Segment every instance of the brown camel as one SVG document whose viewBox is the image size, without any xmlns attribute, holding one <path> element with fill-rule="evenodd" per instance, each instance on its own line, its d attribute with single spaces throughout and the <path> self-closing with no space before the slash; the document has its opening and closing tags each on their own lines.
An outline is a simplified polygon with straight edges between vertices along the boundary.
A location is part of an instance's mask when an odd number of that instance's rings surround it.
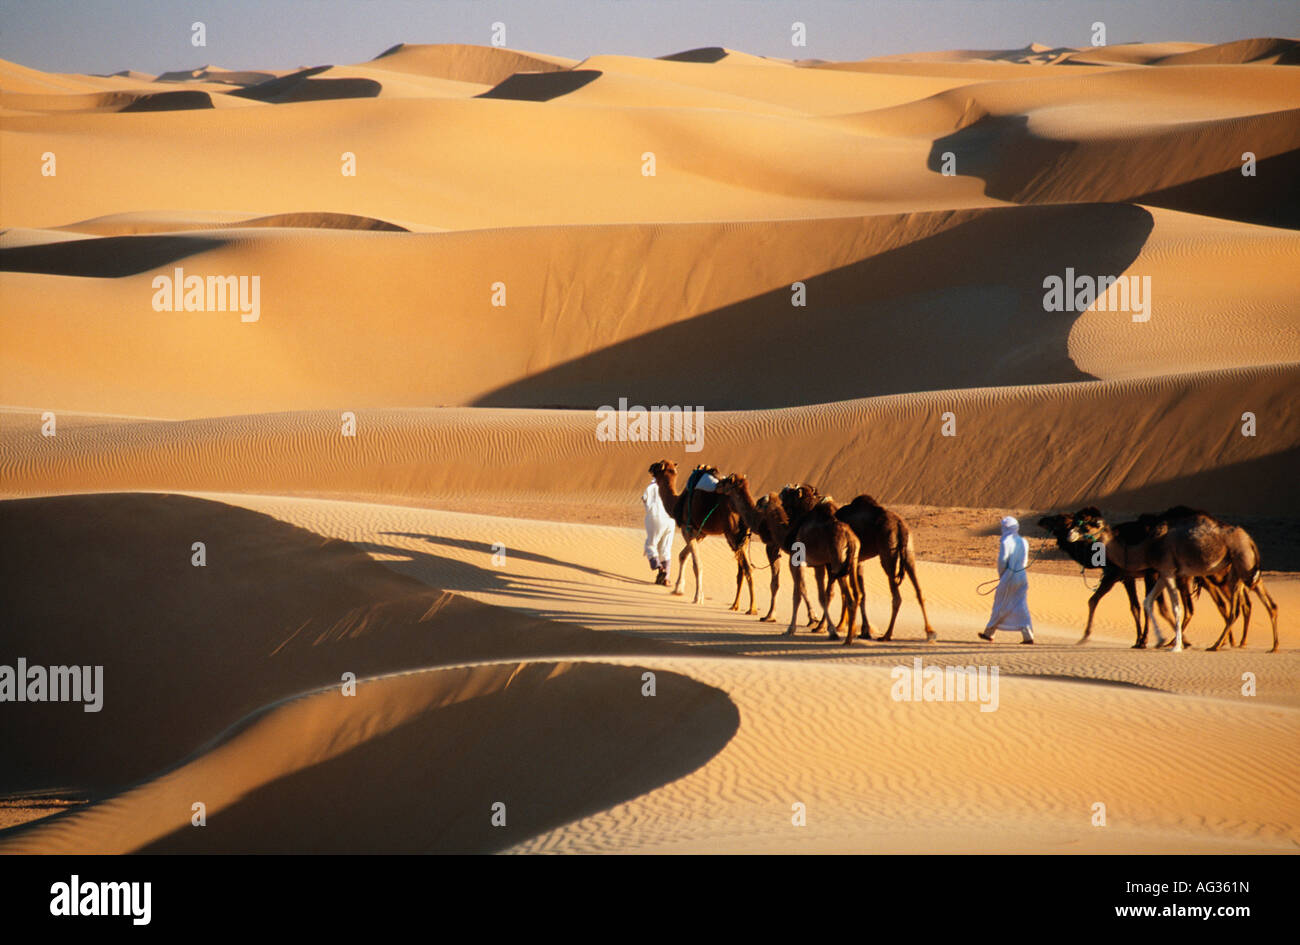
<svg viewBox="0 0 1300 945">
<path fill-rule="evenodd" d="M 791 524 L 782 548 L 790 554 L 790 565 L 795 586 L 793 600 L 794 610 L 786 636 L 795 634 L 798 601 L 803 594 L 803 567 L 814 567 L 823 617 L 813 632 L 827 628 L 831 639 L 838 639 L 838 632 L 848 621 L 844 645 L 851 644 L 855 634 L 858 603 L 861 596 L 858 541 L 851 528 L 836 517 L 837 508 L 831 497 L 820 497 L 810 486 L 785 486 L 778 497 Z M 844 603 L 839 623 L 833 627 L 828 623 L 831 585 L 839 584 Z"/>
<path fill-rule="evenodd" d="M 676 492 L 677 468 L 671 460 L 661 460 L 648 468 L 658 487 L 665 509 L 681 529 L 684 545 L 679 554 L 679 572 L 672 593 L 681 596 L 687 555 L 691 558 L 696 587 L 693 603 L 703 603 L 700 563 L 695 544 L 708 535 L 723 535 L 737 558 L 736 595 L 729 609 L 738 611 L 742 582 L 748 583 L 750 605 L 747 613 L 754 616 L 757 612 L 751 571 L 745 551 L 748 539 L 748 529 L 743 520 L 727 500 L 716 492 L 694 491 L 693 495 Z"/>
<path fill-rule="evenodd" d="M 764 622 L 774 622 L 774 613 L 779 587 L 780 564 L 782 548 L 790 527 L 790 522 L 776 494 L 772 493 L 755 501 L 750 491 L 747 479 L 743 474 L 733 474 L 719 481 L 717 492 L 727 497 L 753 534 L 757 535 L 763 543 L 769 564 L 771 600 L 768 612 L 760 619 Z M 809 626 L 814 626 L 819 622 L 806 591 L 801 598 L 809 614 Z"/>
<path fill-rule="evenodd" d="M 1235 568 L 1210 578 L 1206 588 L 1219 587 L 1225 597 L 1230 595 L 1244 613 L 1240 648 L 1246 645 L 1251 608 L 1249 592 L 1253 591 L 1264 605 L 1271 618 L 1274 642 L 1270 652 L 1278 652 L 1277 606 L 1259 579 L 1261 557 L 1257 546 L 1252 537 L 1241 527 L 1228 525 L 1227 540 L 1235 555 L 1250 566 L 1254 571 L 1256 579 L 1253 584 L 1240 578 Z M 1226 637 L 1230 647 L 1234 645 L 1230 624 L 1208 651 L 1218 651 L 1222 646 Z"/>
<path fill-rule="evenodd" d="M 938 637 L 929 622 L 922 594 L 916 574 L 912 539 L 908 526 L 898 515 L 882 507 L 871 496 L 863 494 L 839 509 L 835 516 L 851 527 L 860 542 L 859 563 L 878 555 L 891 590 L 892 602 L 891 618 L 886 633 L 879 639 L 886 641 L 892 640 L 892 634 L 901 604 L 900 587 L 905 576 L 910 579 L 922 612 L 927 642 L 934 642 Z M 865 587 L 860 575 L 859 580 L 862 590 L 861 606 L 864 638 L 871 639 L 871 628 L 866 610 Z"/>
<path fill-rule="evenodd" d="M 1126 572 L 1156 571 L 1156 583 L 1147 594 L 1144 605 L 1147 621 L 1154 625 L 1160 644 L 1163 636 L 1152 614 L 1153 599 L 1163 591 L 1169 595 L 1174 611 L 1174 652 L 1183 650 L 1181 602 L 1177 593 L 1177 578 L 1217 576 L 1228 571 L 1232 601 L 1240 602 L 1237 585 L 1255 592 L 1268 611 L 1272 622 L 1274 642 L 1270 652 L 1278 652 L 1277 605 L 1263 586 L 1258 548 L 1244 529 L 1220 522 L 1207 513 L 1181 506 L 1167 510 L 1155 517 L 1148 535 L 1136 544 L 1127 544 L 1099 517 L 1098 539 L 1105 545 L 1107 558 Z M 1234 603 L 1219 639 L 1211 650 L 1220 648 L 1241 607 Z"/>
<path fill-rule="evenodd" d="M 1102 572 L 1100 583 L 1088 600 L 1088 617 L 1083 637 L 1077 643 L 1084 644 L 1089 640 L 1098 603 L 1116 585 L 1122 583 L 1127 593 L 1135 626 L 1135 642 L 1133 648 L 1144 648 L 1147 644 L 1149 625 L 1144 623 L 1136 592 L 1136 578 L 1143 577 L 1146 592 L 1151 592 L 1156 576 L 1152 571 L 1132 572 L 1125 571 L 1107 557 L 1101 565 L 1095 564 L 1095 550 L 1102 513 L 1093 506 L 1073 512 L 1042 517 L 1037 523 L 1057 540 L 1057 546 L 1084 569 L 1100 568 Z M 1136 544 L 1148 537 L 1156 522 L 1157 516 L 1144 516 L 1141 520 L 1123 523 L 1114 527 L 1114 534 L 1125 544 Z M 1209 576 L 1195 579 L 1195 594 L 1203 587 L 1208 590 L 1220 613 L 1226 619 L 1233 604 L 1221 577 Z M 1182 625 L 1185 632 L 1193 612 L 1193 585 L 1188 578 L 1178 578 L 1178 590 L 1185 609 Z M 1172 617 L 1164 595 L 1158 595 L 1155 602 L 1163 618 L 1172 623 Z M 1245 624 L 1249 624 L 1250 602 L 1245 598 Z"/>
</svg>

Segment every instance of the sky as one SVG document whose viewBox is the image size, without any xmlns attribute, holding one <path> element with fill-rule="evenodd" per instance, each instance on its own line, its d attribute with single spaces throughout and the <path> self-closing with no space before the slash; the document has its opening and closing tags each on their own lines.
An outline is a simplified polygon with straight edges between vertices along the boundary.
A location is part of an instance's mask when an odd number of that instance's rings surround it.
<svg viewBox="0 0 1300 945">
<path fill-rule="evenodd" d="M 0 57 L 45 71 L 107 73 L 126 68 L 152 73 L 211 64 L 231 69 L 256 68 L 278 69 L 365 61 L 399 42 L 492 44 L 493 23 L 505 24 L 505 46 L 580 59 L 595 54 L 658 56 L 701 46 L 720 46 L 781 58 L 859 59 L 886 54 L 957 48 L 1015 49 L 1033 41 L 1066 46 L 1090 46 L 1095 21 L 1105 23 L 1107 43 L 1177 40 L 1213 43 L 1258 36 L 1300 37 L 1300 0 L 845 0 L 0 0 Z M 206 48 L 192 46 L 192 23 L 205 23 Z M 807 43 L 798 49 L 792 45 L 792 23 L 805 24 Z"/>
</svg>

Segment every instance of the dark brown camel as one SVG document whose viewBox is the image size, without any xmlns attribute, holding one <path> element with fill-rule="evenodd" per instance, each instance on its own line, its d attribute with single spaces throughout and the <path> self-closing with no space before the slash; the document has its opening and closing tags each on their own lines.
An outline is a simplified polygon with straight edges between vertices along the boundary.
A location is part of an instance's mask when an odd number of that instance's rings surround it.
<svg viewBox="0 0 1300 945">
<path fill-rule="evenodd" d="M 922 612 L 927 642 L 934 642 L 938 637 L 929 622 L 922 594 L 916 574 L 912 539 L 908 526 L 898 515 L 882 507 L 871 496 L 863 494 L 836 512 L 837 517 L 852 528 L 860 544 L 859 563 L 877 555 L 890 586 L 892 601 L 891 618 L 886 632 L 880 639 L 884 641 L 892 640 L 892 634 L 901 604 L 900 586 L 905 576 L 910 579 Z M 865 587 L 863 582 L 861 605 L 864 638 L 871 639 L 871 628 L 866 610 Z"/>
<path fill-rule="evenodd" d="M 1255 592 L 1268 611 L 1272 622 L 1274 642 L 1271 652 L 1278 651 L 1277 606 L 1263 585 L 1258 547 L 1243 529 L 1223 523 L 1204 512 L 1180 506 L 1168 510 L 1155 517 L 1149 535 L 1136 544 L 1124 543 L 1104 520 L 1099 518 L 1098 537 L 1105 547 L 1107 559 L 1127 572 L 1155 571 L 1158 578 L 1143 602 L 1147 620 L 1154 625 L 1160 643 L 1163 637 L 1152 613 L 1153 600 L 1161 591 L 1169 595 L 1174 610 L 1175 652 L 1183 649 L 1181 602 L 1177 594 L 1177 578 L 1217 576 L 1228 571 L 1233 604 L 1223 631 L 1212 650 L 1221 646 L 1240 609 L 1237 585 Z"/>
<path fill-rule="evenodd" d="M 1235 645 L 1232 630 L 1234 608 L 1239 608 L 1243 618 L 1241 647 L 1245 645 L 1251 618 L 1252 606 L 1248 589 L 1237 580 L 1230 565 L 1225 562 L 1223 568 L 1215 574 L 1202 575 L 1191 578 L 1181 576 L 1177 578 L 1179 595 L 1187 611 L 1181 623 L 1185 637 L 1186 629 L 1192 615 L 1193 599 L 1203 589 L 1207 590 L 1221 615 L 1228 623 L 1226 634 L 1230 645 Z M 1161 525 L 1165 516 L 1191 514 L 1195 511 L 1181 505 L 1160 514 L 1142 514 L 1135 525 L 1149 531 Z M 1246 533 L 1241 532 L 1250 549 L 1242 551 L 1258 560 L 1258 550 Z M 1142 642 L 1145 647 L 1149 625 L 1143 628 Z M 1100 517 L 1101 513 L 1093 507 L 1089 511 Z M 1222 642 L 1222 636 L 1219 643 L 1209 649 L 1217 649 Z M 1161 614 L 1169 620 L 1162 605 Z M 1156 602 L 1162 604 L 1164 597 L 1158 597 Z M 1151 589 L 1149 580 L 1147 584 L 1148 594 Z M 1161 645 L 1172 645 L 1172 640 Z"/>
<path fill-rule="evenodd" d="M 721 479 L 716 491 L 727 497 L 753 534 L 763 542 L 767 559 L 769 563 L 771 600 L 768 612 L 760 619 L 765 622 L 774 622 L 774 611 L 777 599 L 782 548 L 790 527 L 790 523 L 776 493 L 772 493 L 755 501 L 750 491 L 747 478 L 739 473 Z M 811 602 L 805 590 L 801 598 L 809 614 L 809 626 L 816 626 L 819 621 L 813 610 Z"/>
<path fill-rule="evenodd" d="M 1073 512 L 1042 517 L 1037 523 L 1057 540 L 1057 546 L 1084 569 L 1100 568 L 1102 572 L 1100 583 L 1088 600 L 1088 617 L 1083 637 L 1077 643 L 1084 644 L 1089 640 L 1098 603 L 1117 584 L 1122 583 L 1127 593 L 1135 626 L 1135 642 L 1133 648 L 1145 648 L 1149 627 L 1142 621 L 1142 611 L 1136 592 L 1136 579 L 1142 576 L 1147 593 L 1154 586 L 1154 572 L 1146 571 L 1133 573 L 1125 571 L 1107 557 L 1103 557 L 1104 564 L 1095 564 L 1101 512 L 1093 506 Z M 1151 525 L 1134 521 L 1115 526 L 1115 535 L 1126 544 L 1141 542 L 1150 534 Z M 1180 582 L 1179 589 L 1187 612 L 1184 621 L 1184 628 L 1191 615 L 1192 603 L 1185 580 Z M 1161 614 L 1168 622 L 1173 619 L 1163 595 L 1155 600 Z"/>
<path fill-rule="evenodd" d="M 716 492 L 695 491 L 688 502 L 686 493 L 678 494 L 676 490 L 677 468 L 671 460 L 661 460 L 648 468 L 658 487 L 665 509 L 681 529 L 684 545 L 679 555 L 679 572 L 672 593 L 681 596 L 686 556 L 691 557 L 696 587 L 693 603 L 703 603 L 701 571 L 695 544 L 708 535 L 723 535 L 737 558 L 736 594 L 730 609 L 738 611 L 742 582 L 748 584 L 750 604 L 747 613 L 753 615 L 757 613 L 751 570 L 745 552 L 748 539 L 748 529 L 743 520 L 726 499 Z"/>
<path fill-rule="evenodd" d="M 1259 573 L 1261 557 L 1257 546 L 1252 537 L 1243 529 L 1237 526 L 1228 526 L 1227 540 L 1237 557 L 1251 564 L 1256 578 L 1253 584 L 1240 579 L 1235 568 L 1220 577 L 1211 578 L 1207 587 L 1213 585 L 1221 588 L 1225 596 L 1230 595 L 1241 606 L 1244 616 L 1240 647 L 1246 646 L 1251 608 L 1249 591 L 1253 591 L 1264 605 L 1271 618 L 1274 641 L 1271 652 L 1277 652 L 1279 644 L 1277 624 L 1277 606 L 1259 579 Z M 1230 624 L 1208 651 L 1217 651 L 1223 646 L 1225 636 L 1232 647 L 1232 636 Z"/>
<path fill-rule="evenodd" d="M 803 567 L 814 567 L 823 617 L 813 632 L 828 628 L 831 639 L 838 639 L 838 632 L 848 621 L 844 645 L 852 644 L 855 633 L 858 603 L 861 596 L 858 540 L 852 529 L 836 517 L 837 508 L 831 497 L 821 497 L 810 486 L 786 486 L 778 496 L 791 525 L 782 548 L 790 555 L 790 565 L 795 584 L 792 618 L 785 635 L 795 634 L 798 601 L 803 594 Z M 831 585 L 839 584 L 844 603 L 839 623 L 832 628 L 828 622 Z"/>
</svg>

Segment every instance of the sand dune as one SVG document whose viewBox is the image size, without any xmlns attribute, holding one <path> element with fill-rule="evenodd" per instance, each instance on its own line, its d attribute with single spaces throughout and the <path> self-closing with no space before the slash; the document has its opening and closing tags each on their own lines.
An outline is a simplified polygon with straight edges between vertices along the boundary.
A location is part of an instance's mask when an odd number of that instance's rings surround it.
<svg viewBox="0 0 1300 945">
<path fill-rule="evenodd" d="M 0 447 L 0 473 L 10 496 L 86 490 L 166 489 L 366 495 L 422 504 L 470 496 L 524 499 L 552 495 L 629 503 L 649 464 L 665 455 L 687 467 L 704 460 L 725 470 L 746 472 L 760 489 L 806 480 L 845 500 L 865 490 L 883 501 L 913 504 L 1047 509 L 1096 502 L 1125 511 L 1149 511 L 1186 501 L 1226 514 L 1295 515 L 1300 508 L 1292 483 L 1300 435 L 1293 405 L 1297 368 L 1281 367 L 1145 380 L 905 395 L 781 410 L 707 413 L 701 451 L 686 452 L 683 443 L 601 442 L 592 412 L 490 409 L 356 410 L 357 437 L 343 437 L 339 411 L 247 415 L 185 423 L 137 422 L 100 423 L 42 438 L 37 412 L 6 412 Z M 1257 435 L 1243 437 L 1241 414 L 1249 408 L 1257 417 Z M 1125 443 L 1125 449 L 1098 460 L 1098 443 Z M 945 411 L 954 413 L 957 436 L 942 435 Z M 1206 418 L 1194 426 L 1185 423 L 1184 410 Z M 1024 476 L 1025 462 L 1034 463 L 1035 476 Z"/>
<path fill-rule="evenodd" d="M 55 777 L 71 778 L 95 794 L 119 788 L 179 760 L 245 716 L 283 696 L 338 683 L 344 671 L 364 676 L 480 658 L 492 653 L 517 657 L 662 651 L 663 646 L 503 614 L 395 574 L 346 542 L 334 541 L 242 509 L 180 496 L 119 495 L 59 497 L 4 503 L 5 563 L 14 628 L 8 636 L 9 652 L 49 665 L 72 663 L 104 666 L 107 687 L 103 714 L 65 711 L 65 705 L 31 704 L 7 707 L 26 714 L 25 737 L 10 742 L 3 791 L 37 788 Z M 69 768 L 66 747 L 88 724 L 100 733 L 150 730 L 132 741 L 128 751 L 108 737 L 85 749 Z M 85 579 L 81 594 L 48 596 L 53 585 L 76 574 Z M 191 565 L 193 541 L 202 539 L 209 550 L 205 568 Z M 56 616 L 66 632 L 52 639 L 41 621 Z M 174 653 L 176 666 L 161 667 L 147 654 Z M 159 698 L 176 700 L 157 726 Z M 264 580 L 272 561 L 278 577 Z M 111 562 L 101 552 L 112 547 Z"/>
<path fill-rule="evenodd" d="M 151 216 L 70 225 L 81 232 L 148 234 L 79 242 L 48 242 L 0 249 L 0 283 L 8 300 L 0 402 L 18 406 L 42 399 L 65 409 L 176 417 L 289 409 L 447 404 L 596 407 L 625 395 L 640 403 L 698 403 L 710 409 L 807 404 L 908 391 L 1136 377 L 1300 360 L 1290 271 L 1300 258 L 1300 243 L 1292 232 L 1119 205 L 1090 205 L 776 223 L 516 229 L 411 236 L 358 230 L 385 226 L 330 214 L 301 214 L 202 229 L 183 223 L 169 236 Z M 187 274 L 254 274 L 261 278 L 259 321 L 244 325 L 230 301 L 225 312 L 153 312 L 154 281 L 179 267 Z M 1150 278 L 1149 321 L 1136 323 L 1129 312 L 1044 312 L 1043 279 L 1066 271 Z M 38 351 L 56 342 L 66 358 L 43 365 Z M 120 362 L 132 365 L 132 386 L 112 383 Z M 941 258 L 952 261 L 918 284 L 914 274 Z M 791 306 L 794 282 L 805 284 L 805 306 Z M 40 311 L 42 333 L 24 332 L 25 320 Z M 505 307 L 492 305 L 497 282 L 506 286 Z M 92 306 L 104 316 L 88 322 L 80 313 Z M 829 349 L 811 343 L 820 338 L 837 339 Z M 355 313 L 373 312 L 361 328 Z"/>
<path fill-rule="evenodd" d="M 573 67 L 576 61 L 560 57 L 503 48 L 453 44 L 420 45 L 402 43 L 391 48 L 369 62 L 370 67 L 391 72 L 409 73 L 459 81 L 495 85 L 515 73 L 559 71 Z"/>
<path fill-rule="evenodd" d="M 330 66 L 318 66 L 242 88 L 229 94 L 267 103 L 280 104 L 321 100 L 376 97 L 381 90 L 382 84 L 372 79 L 360 78 L 316 78 L 319 74 L 327 70 Z"/>
<path fill-rule="evenodd" d="M 1133 844 L 1207 850 L 1282 850 L 1295 842 L 1294 828 L 1276 816 L 1293 790 L 1285 774 L 1299 692 L 1294 673 L 1255 653 L 1131 655 L 1104 642 L 1126 634 L 1116 606 L 1103 611 L 1100 642 L 1088 650 L 1019 651 L 961 643 L 922 650 L 930 662 L 995 659 L 1004 673 L 996 713 L 980 713 L 976 705 L 907 705 L 890 700 L 888 667 L 913 658 L 906 643 L 855 648 L 867 665 L 842 665 L 843 649 L 808 637 L 784 642 L 768 626 L 709 606 L 691 609 L 634 578 L 636 530 L 566 526 L 331 502 L 251 499 L 274 519 L 211 502 L 172 496 L 86 496 L 4 504 L 5 548 L 37 547 L 4 563 L 21 576 L 57 578 L 107 542 L 125 551 L 79 598 L 66 600 L 60 638 L 17 641 L 47 661 L 102 660 L 116 711 L 96 721 L 138 732 L 133 714 L 168 707 L 167 738 L 135 739 L 131 752 L 81 756 L 93 802 L 53 820 L 0 835 L 0 849 L 22 851 L 446 850 L 759 849 L 790 842 L 807 849 L 970 849 L 996 835 L 1001 849 L 1120 849 Z M 932 617 L 950 638 L 972 638 L 980 617 L 970 568 L 926 567 Z M 485 656 L 493 649 L 642 648 L 635 660 L 499 662 L 375 677 L 376 670 L 452 662 L 466 644 Z M 1082 592 L 1066 577 L 1035 581 L 1047 645 L 1061 638 L 1053 623 L 1070 610 L 1073 640 Z M 803 653 L 812 663 L 682 659 L 657 640 L 680 640 L 730 653 Z M 70 771 L 47 738 L 28 732 L 10 772 Z M 1197 787 L 1186 818 L 1143 787 L 1173 770 Z M 1155 754 L 1129 719 L 1176 710 L 1182 720 Z M 391 574 L 355 546 L 428 583 L 440 578 L 501 607 L 483 607 Z M 175 576 L 137 585 L 128 608 L 114 588 L 146 562 Z M 1262 674 L 1264 698 L 1257 706 L 1233 697 L 1242 665 Z M 88 716 L 30 704 L 24 710 L 75 734 Z M 211 561 L 198 586 L 186 542 L 200 532 L 208 539 Z M 21 580 L 18 613 L 49 607 L 36 580 Z M 590 633 L 510 613 L 551 613 L 573 623 L 634 633 Z M 342 697 L 330 677 L 345 665 L 361 677 L 355 698 Z M 810 830 L 786 839 L 792 801 L 807 804 Z M 1006 796 L 1007 768 L 1035 772 L 1024 796 Z M 484 797 L 506 798 L 509 829 L 492 828 Z M 1090 826 L 1091 804 L 1109 804 L 1115 829 L 1100 833 Z M 168 614 L 166 648 L 146 639 L 152 613 Z M 487 565 L 489 534 L 509 548 L 505 566 Z M 347 542 L 329 541 L 275 520 L 305 522 Z M 207 804 L 208 828 L 189 827 L 194 800 Z M 131 655 L 140 647 L 174 656 L 145 666 Z M 639 692 L 646 668 L 659 680 L 653 703 Z M 1285 605 L 1300 604 L 1293 581 L 1275 589 Z M 805 731 L 806 718 L 842 718 L 844 723 Z M 261 561 L 274 559 L 279 580 L 267 589 Z M 717 576 L 725 554 L 713 547 L 705 565 Z M 1228 768 L 1214 745 L 1238 745 Z M 239 599 L 240 617 L 219 602 Z M 219 632 L 234 618 L 240 634 Z M 321 817 L 338 826 L 321 834 Z"/>
<path fill-rule="evenodd" d="M 715 45 L 649 58 L 592 52 L 581 60 L 494 47 L 399 44 L 359 64 L 78 75 L 0 62 L 0 533 L 8 659 L 105 667 L 105 708 L 6 703 L 0 790 L 0 852 L 736 851 L 1293 852 L 1300 840 L 1295 730 L 1300 710 L 1300 492 L 1300 355 L 1297 41 L 1269 37 L 1213 45 L 1179 42 L 946 50 L 844 62 L 770 59 Z M 907 586 L 893 641 L 843 647 L 807 633 L 779 636 L 792 611 L 790 574 L 782 574 L 774 625 L 727 609 L 737 588 L 735 559 L 716 537 L 702 543 L 703 601 L 695 606 L 649 581 L 637 498 L 652 460 L 746 472 L 756 492 L 809 481 L 843 502 L 866 491 L 909 516 L 936 645 L 924 644 L 921 613 Z M 1186 653 L 1130 650 L 1135 628 L 1122 592 L 1102 600 L 1091 645 L 1077 647 L 1092 584 L 1032 524 L 1041 512 L 1092 503 L 1117 519 L 1186 502 L 1250 529 L 1281 613 L 1279 654 L 1260 606 L 1246 648 L 1208 654 L 1223 621 L 1198 599 Z M 1016 513 L 1030 539 L 1036 646 L 980 643 L 998 519 Z M 998 668 L 998 708 L 891 699 L 891 670 L 925 664 Z M 595 410 L 621 401 L 704 410 L 701 440 L 602 440 Z M 1049 305 L 1050 279 L 1120 279 L 1105 300 Z M 886 575 L 867 562 L 868 611 L 878 633 L 889 617 Z M 755 605 L 766 611 L 771 571 L 755 570 Z M 204 290 L 172 307 L 187 275 Z M 207 804 L 207 827 L 191 827 L 194 802 Z"/>
</svg>

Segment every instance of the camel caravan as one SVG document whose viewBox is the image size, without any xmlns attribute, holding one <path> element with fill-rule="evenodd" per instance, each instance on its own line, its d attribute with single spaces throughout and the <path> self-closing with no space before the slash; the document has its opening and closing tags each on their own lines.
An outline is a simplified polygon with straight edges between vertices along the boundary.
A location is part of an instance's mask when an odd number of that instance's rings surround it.
<svg viewBox="0 0 1300 945">
<path fill-rule="evenodd" d="M 833 640 L 844 630 L 846 646 L 854 640 L 860 609 L 863 639 L 874 639 L 867 613 L 861 566 L 872 557 L 878 557 L 890 584 L 893 604 L 889 626 L 879 640 L 891 640 L 902 598 L 899 588 L 905 576 L 910 579 L 923 615 L 927 642 L 938 638 L 929 622 L 917 576 L 910 530 L 902 519 L 864 494 L 842 507 L 807 484 L 790 484 L 755 501 L 745 475 L 734 474 L 720 479 L 715 467 L 697 467 L 683 491 L 677 492 L 677 468 L 671 460 L 662 460 L 649 467 L 663 504 L 680 529 L 685 543 L 678 557 L 678 577 L 671 593 L 681 594 L 686 558 L 690 557 L 695 580 L 695 604 L 702 601 L 701 571 L 695 544 L 709 535 L 724 535 L 737 560 L 736 594 L 730 609 L 738 611 L 743 584 L 748 586 L 750 615 L 757 615 L 752 573 L 746 549 L 751 534 L 763 542 L 770 569 L 771 603 L 762 621 L 772 622 L 779 586 L 781 555 L 787 554 L 793 583 L 792 620 L 784 635 L 795 634 L 801 601 L 809 615 L 808 625 L 815 633 L 826 629 Z M 820 619 L 813 610 L 804 581 L 804 567 L 813 568 L 821 607 Z M 833 587 L 838 584 L 843 602 L 840 620 L 832 627 L 829 622 L 829 607 Z M 713 480 L 711 489 L 699 488 L 704 475 Z"/>
<path fill-rule="evenodd" d="M 773 623 L 783 554 L 787 560 L 793 584 L 791 622 L 782 635 L 795 635 L 802 603 L 811 631 L 852 644 L 861 615 L 861 638 L 891 641 L 902 599 L 901 584 L 909 579 L 922 613 L 926 642 L 936 642 L 917 575 L 911 531 L 902 518 L 863 493 L 844 506 L 807 484 L 793 483 L 756 499 L 744 474 L 720 475 L 715 467 L 697 466 L 679 492 L 677 465 L 666 458 L 648 467 L 663 507 L 684 536 L 672 593 L 681 596 L 687 557 L 695 579 L 694 603 L 702 603 L 702 575 L 696 545 L 711 534 L 724 536 L 736 559 L 736 593 L 729 610 L 739 611 L 743 587 L 748 587 L 748 615 L 758 615 L 748 546 L 752 536 L 763 544 L 770 571 L 770 604 L 761 620 Z M 1246 644 L 1254 592 L 1271 616 L 1274 652 L 1278 651 L 1277 605 L 1263 585 L 1259 549 L 1245 529 L 1222 522 L 1204 512 L 1181 506 L 1111 527 L 1096 507 L 1041 518 L 1038 524 L 1081 569 L 1101 570 L 1101 581 L 1089 599 L 1087 622 L 1080 645 L 1090 638 L 1097 602 L 1122 581 L 1138 633 L 1134 648 L 1146 648 L 1150 628 L 1154 626 L 1158 646 L 1183 651 L 1185 629 L 1192 616 L 1194 600 L 1204 589 L 1226 623 L 1212 650 Z M 891 591 L 892 607 L 888 629 L 876 638 L 867 615 L 863 565 L 877 556 Z M 821 614 L 815 612 L 803 576 L 805 568 L 813 568 Z M 829 607 L 838 584 L 843 602 L 839 620 L 832 626 Z M 1174 629 L 1173 637 L 1166 641 L 1153 609 Z M 1239 616 L 1244 620 L 1239 645 L 1231 629 Z M 1135 580 L 1143 579 L 1145 594 L 1140 612 Z"/>
</svg>

